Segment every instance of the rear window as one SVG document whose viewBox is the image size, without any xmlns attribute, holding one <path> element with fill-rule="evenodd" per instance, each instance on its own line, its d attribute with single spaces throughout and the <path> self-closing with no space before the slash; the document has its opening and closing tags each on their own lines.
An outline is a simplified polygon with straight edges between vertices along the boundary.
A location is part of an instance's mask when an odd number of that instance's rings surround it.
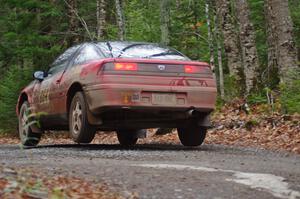
<svg viewBox="0 0 300 199">
<path fill-rule="evenodd" d="M 177 60 L 190 60 L 190 59 L 186 57 L 186 56 L 172 48 L 162 46 L 158 44 L 147 43 L 131 42 L 103 42 L 96 44 L 107 57 L 120 58 L 135 58 L 156 59 Z"/>
</svg>

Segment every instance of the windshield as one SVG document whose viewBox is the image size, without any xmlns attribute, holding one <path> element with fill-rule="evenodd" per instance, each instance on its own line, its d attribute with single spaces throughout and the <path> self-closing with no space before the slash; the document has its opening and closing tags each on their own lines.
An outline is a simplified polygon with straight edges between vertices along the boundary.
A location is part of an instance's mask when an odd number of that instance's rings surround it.
<svg viewBox="0 0 300 199">
<path fill-rule="evenodd" d="M 167 47 L 162 46 L 158 44 L 149 43 L 135 42 L 101 42 L 97 44 L 96 44 L 101 50 L 101 51 L 105 53 L 107 57 L 122 58 L 138 58 L 157 59 L 178 60 L 190 60 L 187 57 L 174 49 Z"/>
</svg>

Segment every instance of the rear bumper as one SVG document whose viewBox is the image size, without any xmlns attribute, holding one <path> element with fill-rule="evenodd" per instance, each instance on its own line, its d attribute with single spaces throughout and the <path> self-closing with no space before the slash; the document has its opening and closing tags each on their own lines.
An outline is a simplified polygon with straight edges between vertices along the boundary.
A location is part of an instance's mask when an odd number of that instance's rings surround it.
<svg viewBox="0 0 300 199">
<path fill-rule="evenodd" d="M 87 102 L 91 113 L 97 115 L 112 109 L 120 109 L 124 108 L 140 110 L 159 110 L 182 111 L 186 111 L 190 109 L 194 109 L 200 112 L 211 112 L 215 108 L 215 104 L 217 93 L 216 87 L 198 87 L 176 86 L 159 86 L 143 85 L 121 84 L 98 84 L 84 87 Z M 167 103 L 163 104 L 154 104 L 152 100 L 152 93 L 173 93 L 176 97 L 176 103 L 170 104 Z"/>
</svg>

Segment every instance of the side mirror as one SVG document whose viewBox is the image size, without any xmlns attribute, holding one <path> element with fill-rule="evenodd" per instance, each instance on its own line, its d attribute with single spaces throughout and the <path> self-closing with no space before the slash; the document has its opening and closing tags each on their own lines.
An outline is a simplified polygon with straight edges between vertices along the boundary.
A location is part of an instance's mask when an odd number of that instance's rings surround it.
<svg viewBox="0 0 300 199">
<path fill-rule="evenodd" d="M 36 71 L 36 73 L 35 71 L 33 75 L 34 79 L 41 81 L 44 80 L 45 76 L 46 78 L 46 73 L 42 71 Z"/>
</svg>

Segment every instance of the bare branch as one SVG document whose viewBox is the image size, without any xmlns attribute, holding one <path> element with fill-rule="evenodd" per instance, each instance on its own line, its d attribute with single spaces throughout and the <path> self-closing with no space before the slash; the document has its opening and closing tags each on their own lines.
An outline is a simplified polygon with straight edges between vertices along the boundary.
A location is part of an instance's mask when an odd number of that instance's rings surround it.
<svg viewBox="0 0 300 199">
<path fill-rule="evenodd" d="M 91 32 L 90 32 L 86 22 L 85 21 L 82 17 L 80 17 L 77 11 L 78 10 L 76 10 L 65 0 L 64 0 L 65 4 L 72 10 L 78 19 L 79 20 L 86 31 L 91 41 L 93 40 L 93 36 L 92 36 Z"/>
</svg>

